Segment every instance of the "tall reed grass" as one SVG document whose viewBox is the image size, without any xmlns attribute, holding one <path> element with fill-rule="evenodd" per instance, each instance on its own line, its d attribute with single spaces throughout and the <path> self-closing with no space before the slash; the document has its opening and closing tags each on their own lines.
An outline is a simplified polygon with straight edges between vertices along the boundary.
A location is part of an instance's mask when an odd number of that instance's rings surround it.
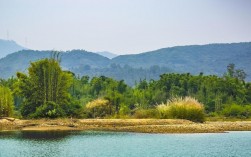
<svg viewBox="0 0 251 157">
<path fill-rule="evenodd" d="M 173 98 L 168 101 L 167 102 L 166 104 L 162 104 L 157 106 L 157 110 L 159 111 L 160 118 L 166 118 L 185 119 L 190 120 L 196 122 L 204 122 L 205 119 L 204 108 L 203 104 L 199 103 L 195 98 L 187 97 L 183 97 L 185 98 L 179 97 L 181 98 Z"/>
</svg>

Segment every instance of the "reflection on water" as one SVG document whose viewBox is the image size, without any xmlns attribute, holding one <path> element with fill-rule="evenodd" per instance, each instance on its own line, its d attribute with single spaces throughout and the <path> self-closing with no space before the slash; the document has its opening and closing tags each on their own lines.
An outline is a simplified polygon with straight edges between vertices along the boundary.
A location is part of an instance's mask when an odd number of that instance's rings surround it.
<svg viewBox="0 0 251 157">
<path fill-rule="evenodd" d="M 73 156 L 90 157 L 137 157 L 141 156 L 158 157 L 181 156 L 205 157 L 220 156 L 251 156 L 251 132 L 234 132 L 223 134 L 151 134 L 129 133 L 99 132 L 87 131 L 89 132 L 77 131 L 14 131 L 12 132 L 0 132 L 0 157 L 10 157 L 14 156 L 23 157 L 29 156 L 40 157 L 69 157 Z"/>
<path fill-rule="evenodd" d="M 10 131 L 6 132 L 0 132 L 0 139 L 9 138 L 13 139 L 28 140 L 60 140 L 65 138 L 70 135 L 70 132 L 68 131 L 22 131 L 24 132 L 18 131 Z"/>
<path fill-rule="evenodd" d="M 30 140 L 60 140 L 65 138 L 70 135 L 70 132 L 64 131 L 57 131 L 59 132 L 53 131 L 38 131 L 34 132 L 30 131 L 25 131 L 27 132 L 21 132 L 19 138 Z"/>
<path fill-rule="evenodd" d="M 47 141 L 54 140 L 62 140 L 68 138 L 69 136 L 73 136 L 80 135 L 84 137 L 101 136 L 105 137 L 103 136 L 119 135 L 121 136 L 127 134 L 127 133 L 106 132 L 98 131 L 5 131 L 1 132 L 0 130 L 0 139 L 5 139 L 9 138 L 10 139 L 29 140 L 43 140 Z"/>
</svg>

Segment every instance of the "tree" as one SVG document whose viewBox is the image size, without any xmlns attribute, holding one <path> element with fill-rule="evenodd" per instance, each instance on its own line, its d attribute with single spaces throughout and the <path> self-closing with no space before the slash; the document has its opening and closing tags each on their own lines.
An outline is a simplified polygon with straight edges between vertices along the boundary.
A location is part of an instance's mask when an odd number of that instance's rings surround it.
<svg viewBox="0 0 251 157">
<path fill-rule="evenodd" d="M 59 107 L 66 109 L 69 102 L 70 95 L 68 91 L 69 88 L 72 83 L 72 74 L 62 71 L 61 67 L 60 67 L 58 54 L 54 54 L 52 58 L 48 59 L 44 59 L 31 63 L 28 69 L 28 75 L 19 72 L 17 73 L 18 81 L 18 88 L 19 94 L 25 98 L 23 103 L 21 112 L 24 117 L 29 116 L 37 111 L 35 110 L 42 105 L 46 105 L 48 101 L 59 105 Z M 53 105 L 56 106 L 58 105 Z"/>
<path fill-rule="evenodd" d="M 240 69 L 237 69 L 235 72 L 235 76 L 233 76 L 239 80 L 244 81 L 246 79 L 247 75 L 244 70 Z"/>
<path fill-rule="evenodd" d="M 2 86 L 0 86 L 0 117 L 4 117 L 5 116 L 7 117 L 12 115 L 14 106 L 13 97 L 11 92 L 9 88 Z"/>
<path fill-rule="evenodd" d="M 227 76 L 232 77 L 234 77 L 235 69 L 235 64 L 231 63 L 227 66 Z"/>
<path fill-rule="evenodd" d="M 241 81 L 244 81 L 246 79 L 247 75 L 243 69 L 235 69 L 235 64 L 232 63 L 228 65 L 227 68 L 227 74 L 226 72 L 225 77 L 235 78 Z"/>
</svg>

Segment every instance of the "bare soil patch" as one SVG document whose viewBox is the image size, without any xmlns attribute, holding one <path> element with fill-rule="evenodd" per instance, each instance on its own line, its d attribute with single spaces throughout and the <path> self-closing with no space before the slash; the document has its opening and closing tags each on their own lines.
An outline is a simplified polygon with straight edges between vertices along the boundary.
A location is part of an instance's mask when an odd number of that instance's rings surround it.
<svg viewBox="0 0 251 157">
<path fill-rule="evenodd" d="M 11 118 L 6 117 L 0 119 L 0 130 L 32 130 L 36 131 L 59 130 L 88 130 L 111 131 L 131 132 L 152 133 L 216 133 L 228 131 L 251 131 L 251 121 L 238 121 L 230 122 L 222 121 L 199 123 L 195 123 L 187 120 L 173 119 L 50 119 L 28 120 L 22 120 Z"/>
</svg>

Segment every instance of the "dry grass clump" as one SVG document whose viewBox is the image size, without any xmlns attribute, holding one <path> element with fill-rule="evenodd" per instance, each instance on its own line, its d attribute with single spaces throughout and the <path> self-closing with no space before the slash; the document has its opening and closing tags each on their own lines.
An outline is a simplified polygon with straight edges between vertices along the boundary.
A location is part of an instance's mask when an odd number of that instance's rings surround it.
<svg viewBox="0 0 251 157">
<path fill-rule="evenodd" d="M 98 107 L 107 106 L 109 103 L 109 101 L 104 99 L 98 99 L 94 100 L 90 102 L 89 101 L 86 105 L 86 108 L 91 109 Z"/>
<path fill-rule="evenodd" d="M 86 109 L 88 109 L 91 115 L 91 117 L 96 118 L 102 118 L 106 116 L 111 114 L 111 110 L 110 105 L 108 100 L 99 98 L 99 99 L 94 100 L 86 104 Z"/>
<path fill-rule="evenodd" d="M 181 98 L 173 98 L 168 101 L 167 102 L 166 104 L 162 104 L 157 106 L 157 110 L 159 111 L 160 117 L 161 118 L 170 118 L 185 119 L 190 120 L 196 122 L 204 122 L 205 118 L 204 109 L 203 104 L 199 103 L 196 99 L 189 97 L 183 97 L 185 98 L 179 97 Z"/>
</svg>

